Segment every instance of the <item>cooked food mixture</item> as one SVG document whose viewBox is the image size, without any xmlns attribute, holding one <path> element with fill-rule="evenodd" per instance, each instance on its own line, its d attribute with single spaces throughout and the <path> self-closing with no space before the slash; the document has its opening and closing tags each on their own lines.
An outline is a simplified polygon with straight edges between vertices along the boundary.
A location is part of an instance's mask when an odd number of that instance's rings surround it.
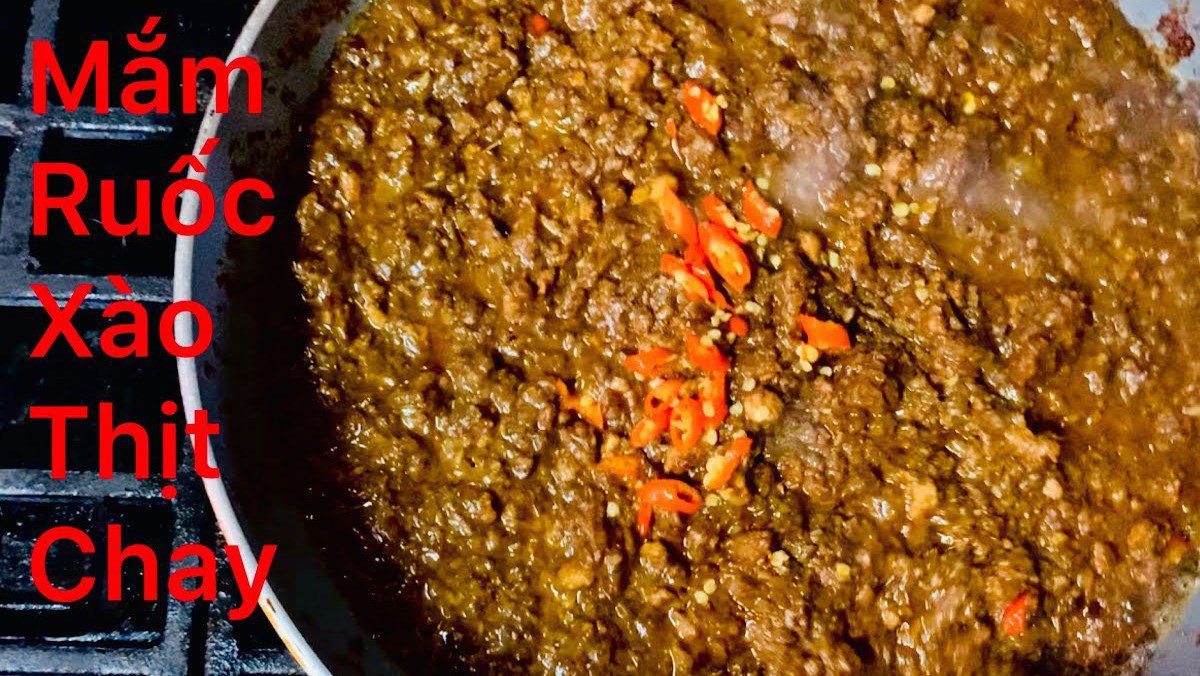
<svg viewBox="0 0 1200 676">
<path fill-rule="evenodd" d="M 994 673 L 1132 669 L 1195 564 L 1200 483 L 1200 136 L 1155 55 L 1107 2 L 1080 0 L 855 1 L 851 0 L 374 0 L 335 54 L 312 145 L 313 188 L 300 207 L 305 255 L 297 268 L 313 312 L 312 364 L 337 423 L 349 483 L 396 573 L 416 585 L 438 629 L 428 640 L 473 646 L 457 655 L 467 669 L 564 673 Z"/>
</svg>

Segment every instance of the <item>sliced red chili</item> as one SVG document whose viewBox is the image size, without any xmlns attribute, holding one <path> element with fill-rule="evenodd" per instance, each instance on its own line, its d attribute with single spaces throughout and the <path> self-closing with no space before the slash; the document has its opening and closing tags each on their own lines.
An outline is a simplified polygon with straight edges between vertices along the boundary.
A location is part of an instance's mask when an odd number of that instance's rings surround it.
<svg viewBox="0 0 1200 676">
<path fill-rule="evenodd" d="M 708 261 L 704 251 L 698 241 L 690 245 L 685 249 L 683 257 L 683 262 L 691 268 L 702 268 L 707 270 Z"/>
<path fill-rule="evenodd" d="M 663 254 L 662 261 L 662 271 L 672 278 L 680 289 L 688 299 L 698 302 L 708 302 L 710 298 L 709 290 L 706 285 L 683 260 L 671 254 Z"/>
<path fill-rule="evenodd" d="M 650 195 L 658 206 L 665 227 L 689 244 L 697 241 L 697 232 L 696 219 L 690 208 L 680 199 L 675 190 L 675 180 L 669 176 L 659 176 L 651 185 Z"/>
<path fill-rule="evenodd" d="M 703 500 L 699 492 L 693 487 L 682 481 L 675 479 L 657 479 L 645 482 L 638 490 L 638 495 L 640 502 L 651 505 L 655 509 L 667 510 L 687 514 L 692 514 L 698 511 L 703 505 Z"/>
<path fill-rule="evenodd" d="M 598 429 L 604 429 L 605 425 L 602 406 L 592 397 L 586 394 L 579 396 L 572 394 L 563 381 L 557 379 L 555 386 L 561 401 L 561 406 L 565 410 L 574 412 Z"/>
<path fill-rule="evenodd" d="M 699 240 L 706 257 L 716 271 L 731 288 L 738 292 L 742 291 L 751 280 L 751 263 L 743 250 L 726 228 L 710 221 L 704 221 L 699 226 Z"/>
<path fill-rule="evenodd" d="M 662 266 L 663 272 L 672 278 L 680 288 L 688 299 L 698 302 L 708 302 L 722 309 L 730 309 L 730 304 L 723 294 L 716 288 L 715 283 L 706 265 L 692 265 L 671 254 L 664 254 L 662 258 Z M 699 251 L 698 246 L 688 246 L 687 252 Z"/>
<path fill-rule="evenodd" d="M 638 504 L 637 526 L 640 536 L 645 537 L 649 534 L 654 511 L 668 511 L 686 515 L 694 514 L 704 505 L 699 491 L 682 481 L 674 479 L 656 479 L 647 482 L 638 489 Z"/>
<path fill-rule="evenodd" d="M 717 346 L 710 344 L 706 344 L 693 334 L 688 334 L 685 339 L 688 361 L 695 367 L 705 371 L 713 372 L 717 371 L 724 372 L 728 370 L 730 365 L 728 358 L 723 354 Z"/>
<path fill-rule="evenodd" d="M 697 445 L 704 431 L 704 418 L 701 404 L 694 396 L 681 400 L 672 408 L 669 421 L 669 432 L 672 449 L 679 454 L 685 454 Z"/>
<path fill-rule="evenodd" d="M 707 259 L 698 242 L 687 247 L 684 254 L 684 262 L 693 276 L 700 280 L 706 288 L 710 301 L 715 306 L 721 309 L 728 310 L 732 307 L 723 293 L 718 289 L 715 281 L 708 267 Z"/>
<path fill-rule="evenodd" d="M 752 182 L 747 181 L 743 185 L 743 214 L 750 225 L 760 232 L 772 238 L 779 234 L 782 223 L 782 217 L 778 209 L 768 203 Z"/>
<path fill-rule="evenodd" d="M 711 92 L 694 81 L 687 81 L 682 85 L 681 92 L 684 105 L 692 120 L 711 136 L 718 136 L 722 126 L 722 110 L 718 104 L 716 96 Z"/>
<path fill-rule="evenodd" d="M 602 430 L 605 428 L 605 422 L 601 405 L 588 394 L 582 394 L 579 399 L 579 403 L 578 412 L 581 417 L 595 427 Z"/>
<path fill-rule="evenodd" d="M 729 321 L 729 328 L 730 332 L 738 336 L 745 336 L 749 330 L 749 325 L 747 320 L 740 316 L 732 316 Z"/>
<path fill-rule="evenodd" d="M 723 371 L 714 371 L 707 376 L 701 384 L 699 390 L 706 427 L 715 429 L 723 423 L 728 414 L 727 391 L 727 374 Z"/>
<path fill-rule="evenodd" d="M 1028 606 L 1031 596 L 1030 591 L 1022 591 L 1006 606 L 1002 613 L 1001 622 L 1001 629 L 1006 636 L 1013 637 L 1020 636 L 1026 630 L 1028 611 Z"/>
<path fill-rule="evenodd" d="M 551 25 L 548 19 L 544 16 L 540 14 L 533 14 L 527 19 L 526 24 L 527 31 L 534 36 L 539 36 L 543 35 L 551 30 Z"/>
<path fill-rule="evenodd" d="M 820 320 L 815 317 L 803 314 L 798 317 L 806 338 L 806 342 L 819 350 L 835 352 L 851 349 L 851 341 L 847 330 L 837 323 Z"/>
<path fill-rule="evenodd" d="M 749 456 L 753 443 L 751 438 L 747 436 L 742 436 L 733 440 L 720 458 L 706 474 L 703 483 L 704 487 L 709 490 L 718 490 L 725 487 L 733 477 L 737 470 Z"/>
<path fill-rule="evenodd" d="M 626 368 L 649 379 L 655 377 L 665 365 L 675 358 L 675 354 L 664 348 L 656 347 L 640 351 L 625 358 L 622 363 Z"/>
<path fill-rule="evenodd" d="M 711 194 L 704 197 L 701 202 L 701 207 L 707 219 L 726 228 L 733 239 L 739 243 L 745 243 L 745 239 L 738 233 L 738 222 L 732 211 L 722 200 Z"/>
<path fill-rule="evenodd" d="M 651 528 L 653 517 L 653 507 L 648 503 L 640 503 L 637 512 L 637 530 L 640 536 L 644 538 L 648 536 Z"/>
<path fill-rule="evenodd" d="M 604 457 L 597 463 L 596 468 L 600 472 L 624 479 L 631 479 L 637 477 L 641 469 L 642 459 L 640 455 L 632 454 L 618 454 Z"/>
<path fill-rule="evenodd" d="M 642 448 L 649 444 L 661 436 L 667 429 L 667 425 L 665 421 L 651 417 L 645 417 L 633 426 L 629 438 L 630 445 L 634 448 Z"/>
<path fill-rule="evenodd" d="M 644 416 L 658 420 L 665 430 L 672 406 L 677 402 L 679 393 L 684 385 L 683 380 L 671 379 L 663 381 L 652 388 L 647 394 L 644 400 L 643 407 Z"/>
</svg>

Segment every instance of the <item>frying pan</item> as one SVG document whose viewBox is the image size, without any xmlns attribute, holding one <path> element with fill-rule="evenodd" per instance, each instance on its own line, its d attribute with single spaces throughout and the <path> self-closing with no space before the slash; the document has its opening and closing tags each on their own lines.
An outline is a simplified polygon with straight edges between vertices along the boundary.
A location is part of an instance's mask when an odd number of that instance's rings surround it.
<svg viewBox="0 0 1200 676">
<path fill-rule="evenodd" d="M 310 674 L 346 673 L 385 674 L 428 670 L 438 664 L 420 637 L 430 635 L 409 588 L 355 542 L 371 534 L 357 532 L 356 506 L 331 484 L 337 469 L 329 466 L 330 430 L 303 362 L 305 309 L 290 268 L 297 249 L 296 203 L 307 186 L 307 151 L 303 130 L 326 63 L 361 0 L 263 0 L 253 11 L 230 56 L 252 55 L 261 62 L 264 79 L 264 114 L 245 114 L 245 78 L 230 85 L 233 111 L 221 116 L 210 109 L 201 124 L 196 153 L 207 137 L 221 138 L 203 173 L 192 173 L 207 183 L 218 198 L 238 177 L 258 177 L 273 185 L 277 199 L 257 207 L 277 219 L 268 235 L 251 239 L 230 237 L 219 212 L 211 228 L 197 237 L 178 237 L 175 256 L 174 299 L 197 299 L 213 312 L 215 345 L 201 357 L 178 360 L 182 398 L 189 422 L 197 408 L 207 408 L 223 427 L 208 452 L 223 476 L 203 482 L 225 541 L 240 546 L 248 571 L 257 567 L 253 556 L 266 542 L 280 545 L 259 605 L 299 664 Z M 1163 675 L 1200 673 L 1200 594 L 1192 594 L 1186 608 L 1176 609 L 1149 661 L 1148 672 Z M 1167 0 L 1126 0 L 1119 3 L 1133 24 L 1149 31 L 1167 8 Z M 1176 67 L 1182 80 L 1198 80 L 1200 59 L 1194 57 Z M 380 628 L 389 627 L 389 636 L 413 636 L 413 645 L 382 644 L 376 637 Z M 185 317 L 173 327 L 181 344 L 191 344 L 194 328 Z M 198 205 L 190 194 L 181 205 L 182 222 L 194 222 Z"/>
</svg>

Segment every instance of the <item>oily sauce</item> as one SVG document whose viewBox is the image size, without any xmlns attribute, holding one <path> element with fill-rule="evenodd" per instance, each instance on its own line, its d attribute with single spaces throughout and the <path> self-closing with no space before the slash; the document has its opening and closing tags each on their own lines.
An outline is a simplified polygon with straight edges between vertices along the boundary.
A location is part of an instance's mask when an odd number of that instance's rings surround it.
<svg viewBox="0 0 1200 676">
<path fill-rule="evenodd" d="M 469 643 L 452 660 L 472 670 L 572 673 L 1007 673 L 1132 669 L 1195 564 L 1200 486 L 1200 140 L 1194 111 L 1186 110 L 1153 54 L 1110 4 L 1096 0 L 887 2 L 831 0 L 373 0 L 337 51 L 311 140 L 312 191 L 299 208 L 304 256 L 296 268 L 312 310 L 311 364 L 338 425 L 339 455 L 381 554 L 416 585 L 439 630 L 427 640 Z M 665 174 L 690 207 L 711 193 L 736 208 L 747 180 L 784 214 L 778 238 L 750 238 L 751 283 L 722 311 L 687 297 L 662 269 L 662 256 L 683 250 L 645 191 Z M 684 355 L 686 335 L 704 336 L 728 358 L 728 417 L 687 452 L 674 452 L 666 436 L 635 449 L 628 440 L 652 384 L 622 365 L 627 356 L 657 346 Z M 645 538 L 638 533 L 638 486 L 652 479 L 675 479 L 697 489 L 702 504 L 655 512 Z M 721 103 L 722 125 L 715 136 L 688 116 L 679 87 L 697 81 Z M 847 328 L 852 348 L 813 351 L 798 324 L 800 314 Z M 702 488 L 712 460 L 744 433 L 754 447 L 720 489 Z M 612 456 L 633 457 L 640 475 L 625 478 L 597 468 Z M 584 394 L 601 412 L 598 426 L 577 411 Z M 664 377 L 699 378 L 681 357 Z"/>
</svg>

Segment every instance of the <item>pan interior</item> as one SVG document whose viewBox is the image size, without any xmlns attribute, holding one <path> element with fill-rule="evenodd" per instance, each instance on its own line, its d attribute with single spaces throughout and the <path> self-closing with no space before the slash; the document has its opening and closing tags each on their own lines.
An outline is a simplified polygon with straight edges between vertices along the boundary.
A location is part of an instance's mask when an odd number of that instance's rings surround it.
<svg viewBox="0 0 1200 676">
<path fill-rule="evenodd" d="M 260 117 L 229 115 L 218 132 L 230 154 L 214 158 L 208 181 L 220 187 L 243 175 L 265 178 L 277 189 L 276 226 L 268 236 L 254 240 L 226 240 L 220 227 L 196 241 L 195 297 L 218 311 L 218 349 L 198 365 L 202 401 L 217 409 L 225 431 L 215 452 L 251 543 L 280 543 L 280 554 L 273 571 L 272 584 L 305 636 L 334 672 L 396 673 L 402 664 L 418 672 L 429 651 L 422 638 L 431 630 L 409 588 L 391 577 L 393 569 L 360 543 L 375 541 L 336 479 L 341 469 L 330 465 L 331 421 L 318 401 L 302 355 L 308 339 L 305 324 L 306 311 L 291 270 L 298 243 L 292 213 L 307 186 L 307 148 L 303 132 L 328 54 L 356 7 L 350 3 L 314 0 L 281 4 L 267 24 L 255 48 L 267 77 L 267 115 Z M 1150 671 L 1169 674 L 1200 659 L 1193 640 L 1200 610 L 1194 603 L 1183 623 L 1166 633 Z M 396 624 L 411 625 L 412 645 L 379 646 L 372 637 L 378 627 L 392 626 L 389 636 L 397 636 Z M 1130 16 L 1152 16 L 1155 3 L 1140 3 Z"/>
</svg>

